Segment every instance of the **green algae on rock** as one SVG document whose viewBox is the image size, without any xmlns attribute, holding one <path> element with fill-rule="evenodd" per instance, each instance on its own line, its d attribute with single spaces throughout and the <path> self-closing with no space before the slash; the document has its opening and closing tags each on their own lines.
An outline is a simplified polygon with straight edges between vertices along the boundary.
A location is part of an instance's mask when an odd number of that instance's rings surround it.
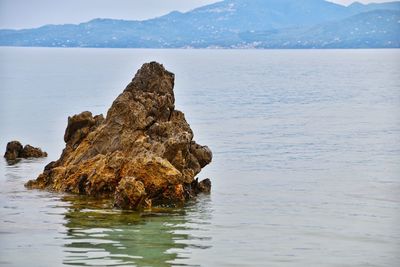
<svg viewBox="0 0 400 267">
<path fill-rule="evenodd" d="M 101 115 L 93 116 L 90 112 L 86 111 L 68 118 L 68 124 L 64 137 L 66 146 L 58 160 L 48 164 L 36 180 L 30 181 L 25 185 L 29 188 L 45 189 L 93 196 L 113 198 L 116 207 L 131 209 L 137 209 L 157 205 L 182 203 L 200 192 L 209 192 L 211 184 L 209 179 L 199 182 L 195 177 L 212 159 L 212 151 L 206 146 L 198 145 L 193 139 L 193 133 L 182 112 L 175 109 L 174 84 L 174 74 L 168 71 L 159 63 L 151 62 L 143 65 L 132 81 L 113 103 L 105 118 Z"/>
</svg>

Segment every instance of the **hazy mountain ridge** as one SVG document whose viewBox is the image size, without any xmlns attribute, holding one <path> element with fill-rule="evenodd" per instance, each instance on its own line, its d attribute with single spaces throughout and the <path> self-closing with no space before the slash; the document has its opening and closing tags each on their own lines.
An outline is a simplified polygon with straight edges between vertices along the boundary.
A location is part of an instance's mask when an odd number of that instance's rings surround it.
<svg viewBox="0 0 400 267">
<path fill-rule="evenodd" d="M 338 21 L 326 23 L 308 28 L 293 28 L 262 32 L 242 33 L 241 37 L 244 43 L 251 44 L 256 47 L 263 48 L 355 48 L 391 48 L 400 47 L 400 37 L 399 30 L 400 12 L 393 10 L 375 10 L 355 15 L 346 19 Z"/>
<path fill-rule="evenodd" d="M 364 5 L 359 3 L 355 3 L 347 7 L 320 0 L 225 0 L 184 13 L 178 12 L 172 12 L 164 16 L 144 21 L 133 21 L 106 19 L 96 19 L 76 25 L 71 24 L 61 25 L 47 25 L 36 29 L 16 30 L 0 30 L 0 45 L 5 46 L 83 47 L 123 47 L 168 48 L 189 47 L 202 48 L 213 47 L 236 48 L 252 47 L 261 48 L 326 48 L 333 47 L 340 48 L 373 47 L 400 47 L 400 2 L 394 2 Z"/>
</svg>

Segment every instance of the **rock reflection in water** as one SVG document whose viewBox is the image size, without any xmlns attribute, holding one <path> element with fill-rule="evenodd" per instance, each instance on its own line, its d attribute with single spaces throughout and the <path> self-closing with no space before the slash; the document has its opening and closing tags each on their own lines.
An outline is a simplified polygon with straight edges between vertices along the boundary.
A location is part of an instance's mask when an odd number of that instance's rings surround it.
<svg viewBox="0 0 400 267">
<path fill-rule="evenodd" d="M 189 259 L 190 251 L 194 249 L 208 249 L 210 238 L 204 229 L 193 229 L 194 221 L 201 219 L 203 225 L 207 225 L 211 217 L 210 210 L 207 206 L 210 201 L 209 196 L 205 196 L 181 209 L 161 209 L 150 212 L 141 212 L 123 211 L 111 209 L 108 201 L 91 200 L 84 197 L 67 196 L 63 199 L 72 204 L 65 215 L 65 222 L 66 232 L 63 264 L 67 265 L 86 266 L 169 266 L 173 263 L 188 266 L 184 263 Z M 197 231 L 201 230 L 200 237 Z"/>
</svg>

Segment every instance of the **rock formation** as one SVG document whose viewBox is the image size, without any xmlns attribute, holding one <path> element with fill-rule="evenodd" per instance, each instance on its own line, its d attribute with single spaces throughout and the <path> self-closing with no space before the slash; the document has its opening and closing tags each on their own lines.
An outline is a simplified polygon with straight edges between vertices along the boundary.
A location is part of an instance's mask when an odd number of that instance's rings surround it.
<svg viewBox="0 0 400 267">
<path fill-rule="evenodd" d="M 201 170 L 205 166 L 211 162 L 212 154 L 208 147 L 197 144 L 193 139 L 193 133 L 182 112 L 175 110 L 174 101 L 174 74 L 169 72 L 161 65 L 155 62 L 143 64 L 132 81 L 113 103 L 105 119 L 102 115 L 94 116 L 88 111 L 69 117 L 64 139 L 66 146 L 59 160 L 50 163 L 46 166 L 43 173 L 35 180 L 28 181 L 27 187 L 83 194 L 92 196 L 113 198 L 116 207 L 134 209 L 157 205 L 181 203 L 200 192 L 209 192 L 212 183 L 207 179 L 201 182 L 194 178 Z"/>
<path fill-rule="evenodd" d="M 18 158 L 34 158 L 47 157 L 47 153 L 43 151 L 39 148 L 34 147 L 28 144 L 23 147 L 21 143 L 18 141 L 12 141 L 8 143 L 6 147 L 6 151 L 4 157 L 8 160 L 15 160 Z"/>
</svg>

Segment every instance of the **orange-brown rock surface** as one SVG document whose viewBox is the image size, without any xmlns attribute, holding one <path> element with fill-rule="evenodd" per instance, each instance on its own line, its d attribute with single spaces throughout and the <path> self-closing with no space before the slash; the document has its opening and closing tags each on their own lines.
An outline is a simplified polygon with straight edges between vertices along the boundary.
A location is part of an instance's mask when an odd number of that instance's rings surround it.
<svg viewBox="0 0 400 267">
<path fill-rule="evenodd" d="M 135 209 L 155 205 L 181 203 L 200 192 L 209 192 L 212 183 L 207 179 L 199 183 L 195 177 L 201 170 L 205 166 L 211 162 L 212 154 L 208 147 L 197 144 L 193 139 L 193 133 L 182 112 L 175 110 L 174 101 L 174 74 L 165 70 L 163 66 L 155 62 L 143 64 L 132 81 L 113 103 L 105 119 L 102 115 L 94 116 L 87 111 L 68 118 L 68 124 L 64 137 L 66 144 L 60 159 L 47 165 L 37 179 L 29 181 L 26 186 L 30 188 L 36 188 L 113 198 L 116 207 Z"/>
</svg>

